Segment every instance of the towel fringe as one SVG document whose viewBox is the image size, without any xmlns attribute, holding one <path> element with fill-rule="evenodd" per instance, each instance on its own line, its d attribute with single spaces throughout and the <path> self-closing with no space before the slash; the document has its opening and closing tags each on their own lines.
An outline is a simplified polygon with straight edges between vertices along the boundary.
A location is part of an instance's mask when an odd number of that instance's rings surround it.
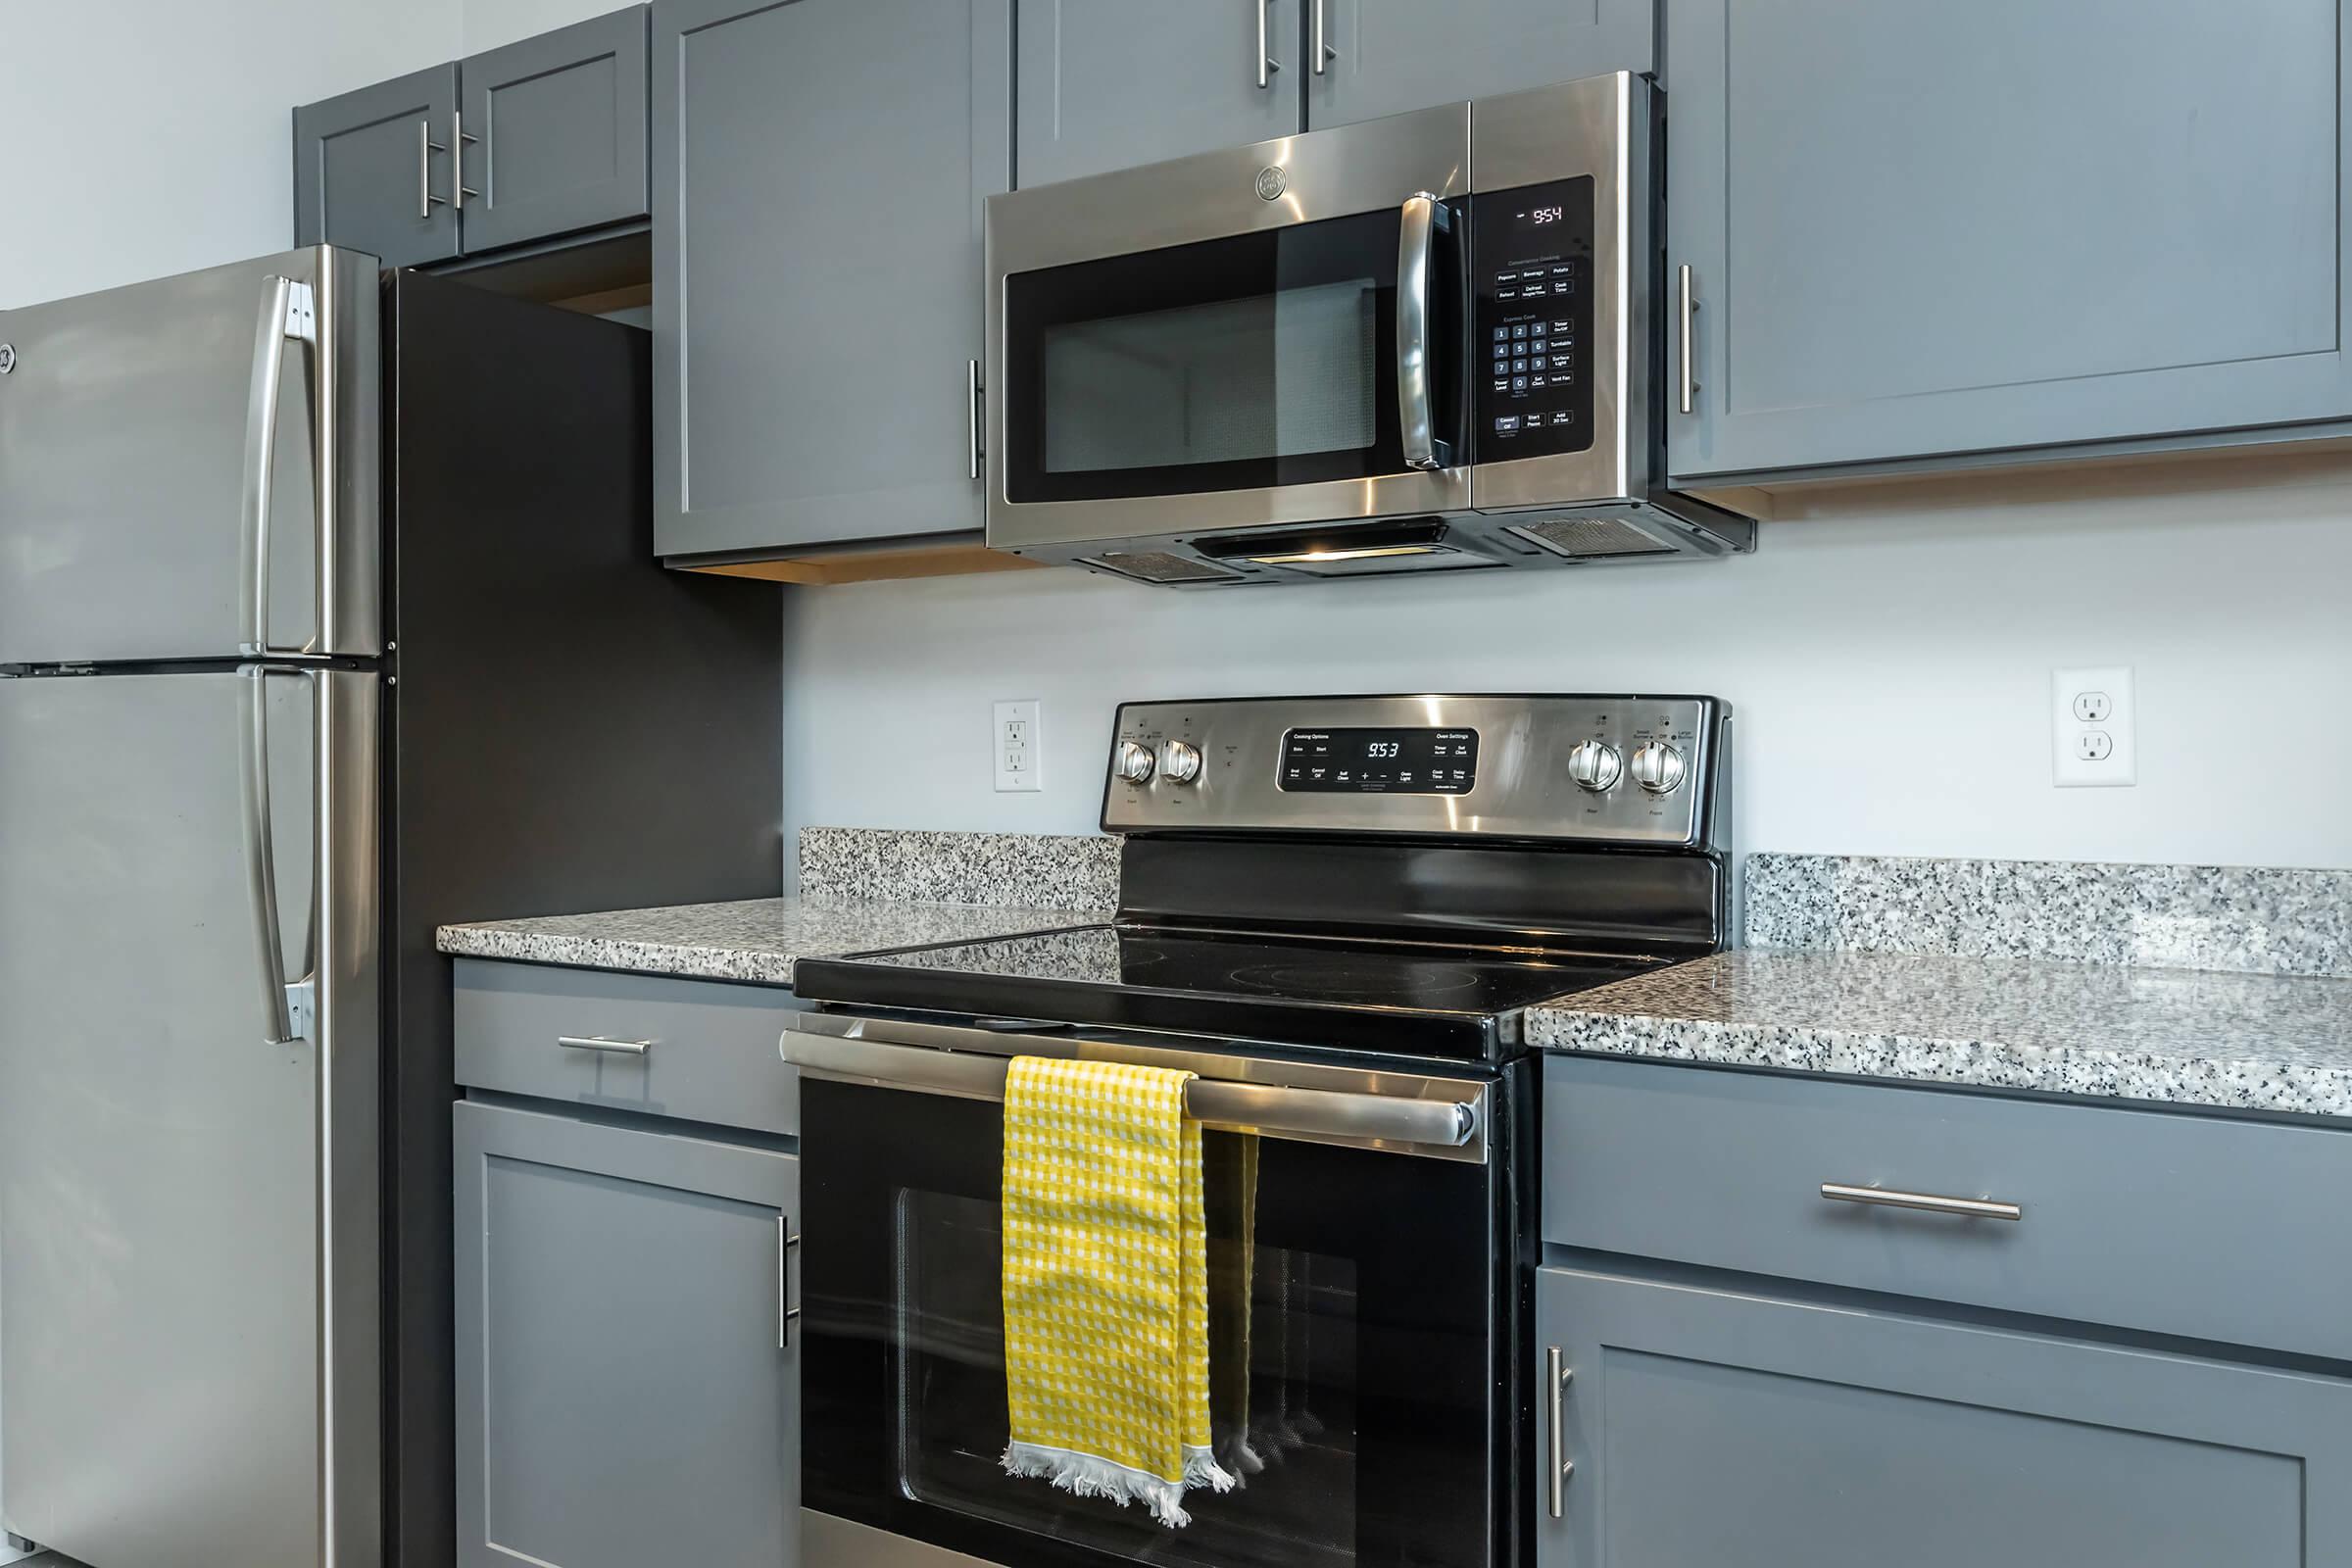
<svg viewBox="0 0 2352 1568">
<path fill-rule="evenodd" d="M 1204 1487 L 1216 1492 L 1229 1491 L 1237 1484 L 1205 1448 L 1186 1447 L 1184 1476 L 1173 1482 L 1090 1454 L 1018 1442 L 1009 1443 L 1002 1460 L 1003 1468 L 1012 1476 L 1042 1479 L 1076 1495 L 1103 1497 L 1125 1507 L 1130 1501 L 1143 1501 L 1159 1524 L 1172 1530 L 1191 1524 L 1191 1517 L 1181 1504 L 1187 1488 Z"/>
</svg>

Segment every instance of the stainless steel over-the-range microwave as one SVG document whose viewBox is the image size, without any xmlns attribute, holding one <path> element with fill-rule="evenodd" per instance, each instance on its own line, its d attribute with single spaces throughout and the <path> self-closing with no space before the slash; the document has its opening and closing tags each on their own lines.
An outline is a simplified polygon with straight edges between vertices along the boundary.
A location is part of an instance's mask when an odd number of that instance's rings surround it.
<svg viewBox="0 0 2352 1568">
<path fill-rule="evenodd" d="M 1661 101 L 1645 79 L 1621 73 L 996 196 L 987 202 L 987 538 L 992 547 L 1155 583 L 1207 586 L 1380 572 L 1732 554 L 1753 548 L 1754 522 L 1664 488 L 1665 289 L 1655 174 Z"/>
</svg>

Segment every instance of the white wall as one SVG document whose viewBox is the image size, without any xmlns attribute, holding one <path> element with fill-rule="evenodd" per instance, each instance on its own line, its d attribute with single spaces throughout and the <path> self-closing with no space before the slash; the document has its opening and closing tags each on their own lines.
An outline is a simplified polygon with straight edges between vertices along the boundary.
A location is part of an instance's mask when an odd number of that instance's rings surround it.
<svg viewBox="0 0 2352 1568">
<path fill-rule="evenodd" d="M 464 0 L 461 55 L 500 46 L 584 19 L 621 9 L 622 0 Z"/>
<path fill-rule="evenodd" d="M 285 248 L 292 242 L 290 111 L 294 105 L 454 57 L 460 30 L 459 0 L 0 0 L 0 308 L 70 295 Z"/>
<path fill-rule="evenodd" d="M 2002 503 L 1983 484 L 1924 492 L 1881 486 L 1835 504 L 1839 515 L 1767 524 L 1759 555 L 1731 563 L 1422 578 L 1190 595 L 1053 571 L 791 592 L 786 636 L 786 822 L 1079 832 L 1094 828 L 1112 705 L 1124 698 L 1444 689 L 1703 691 L 1730 699 L 1739 710 L 1737 832 L 1742 849 L 2352 866 L 2352 727 L 2343 717 L 2352 678 L 2352 488 L 2286 460 L 2255 459 L 2134 471 L 2087 495 L 2079 481 L 2018 485 Z M 2134 664 L 2140 712 L 2139 782 L 2133 789 L 2052 788 L 2047 687 L 2054 664 Z M 1044 792 L 993 794 L 987 743 L 992 699 L 1043 698 Z"/>
</svg>

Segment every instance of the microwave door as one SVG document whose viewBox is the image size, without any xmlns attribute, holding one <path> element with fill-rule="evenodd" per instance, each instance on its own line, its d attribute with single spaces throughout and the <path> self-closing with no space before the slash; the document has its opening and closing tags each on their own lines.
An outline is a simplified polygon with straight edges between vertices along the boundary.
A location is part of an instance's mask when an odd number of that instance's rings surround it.
<svg viewBox="0 0 2352 1568">
<path fill-rule="evenodd" d="M 1460 247 L 1467 119 L 1458 111 L 1439 111 L 991 199 L 991 545 L 1054 558 L 1055 547 L 1460 512 L 1468 503 L 1468 480 L 1454 457 L 1463 448 L 1466 281 Z M 1252 182 L 1271 172 L 1275 198 L 1263 198 Z"/>
</svg>

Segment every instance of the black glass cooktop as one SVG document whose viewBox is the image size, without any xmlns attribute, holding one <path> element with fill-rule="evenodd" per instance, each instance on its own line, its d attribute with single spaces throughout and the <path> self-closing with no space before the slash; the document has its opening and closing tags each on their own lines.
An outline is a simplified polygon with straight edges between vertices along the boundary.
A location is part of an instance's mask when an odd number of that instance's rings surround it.
<svg viewBox="0 0 2352 1568">
<path fill-rule="evenodd" d="M 1516 1049 L 1520 1009 L 1645 972 L 1671 960 L 1659 957 L 1096 925 L 1023 936 L 827 959 L 804 959 L 796 966 L 795 993 L 815 1002 L 1084 1025 L 1147 1028 L 1464 1059 L 1491 1058 Z"/>
</svg>

